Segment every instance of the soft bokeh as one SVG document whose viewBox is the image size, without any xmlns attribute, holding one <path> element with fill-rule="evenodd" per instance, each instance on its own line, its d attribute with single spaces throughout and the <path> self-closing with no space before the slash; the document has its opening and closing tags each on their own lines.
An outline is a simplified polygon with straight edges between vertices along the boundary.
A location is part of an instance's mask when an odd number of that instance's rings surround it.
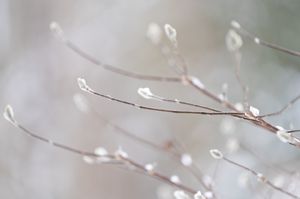
<svg viewBox="0 0 300 199">
<path fill-rule="evenodd" d="M 299 31 L 300 2 L 296 0 L 237 1 L 169 0 L 162 1 L 154 0 L 141 1 L 137 0 L 122 1 L 118 0 L 62 1 L 26 0 L 0 0 L 0 106 L 3 111 L 6 104 L 11 104 L 14 108 L 17 120 L 32 131 L 40 135 L 76 148 L 93 151 L 98 146 L 105 147 L 112 154 L 120 145 L 134 159 L 142 163 L 158 162 L 157 169 L 167 175 L 178 174 L 184 183 L 196 189 L 201 185 L 167 154 L 153 149 L 121 135 L 95 115 L 80 113 L 73 102 L 73 96 L 78 93 L 84 94 L 92 108 L 104 117 L 143 138 L 161 144 L 175 138 L 180 141 L 187 153 L 190 153 L 203 172 L 214 177 L 218 198 L 289 198 L 256 182 L 253 177 L 249 187 L 243 187 L 243 170 L 223 162 L 218 162 L 209 156 L 209 149 L 218 148 L 227 153 L 229 157 L 263 173 L 271 179 L 282 178 L 285 189 L 299 194 L 299 177 L 294 174 L 288 175 L 284 170 L 299 172 L 299 150 L 278 141 L 276 137 L 266 131 L 230 117 L 186 115 L 153 112 L 142 110 L 99 98 L 82 92 L 77 86 L 76 77 L 84 77 L 93 89 L 112 96 L 145 105 L 177 109 L 187 109 L 183 106 L 142 99 L 137 93 L 138 87 L 150 87 L 153 92 L 165 97 L 179 99 L 217 108 L 223 108 L 189 87 L 174 83 L 152 82 L 132 79 L 109 72 L 88 62 L 73 52 L 53 36 L 49 30 L 49 24 L 53 21 L 59 22 L 68 38 L 101 61 L 135 72 L 155 75 L 170 76 L 176 75 L 168 65 L 159 48 L 151 43 L 146 36 L 147 27 L 152 21 L 162 26 L 169 22 L 177 31 L 180 51 L 188 62 L 190 74 L 199 78 L 211 92 L 220 93 L 224 82 L 228 84 L 228 98 L 234 102 L 240 102 L 242 98 L 241 91 L 234 74 L 234 62 L 225 45 L 225 37 L 230 27 L 231 20 L 236 20 L 249 30 L 267 40 L 295 50 L 300 49 Z M 23 198 L 71 198 L 75 199 L 86 198 L 92 199 L 101 198 L 117 199 L 122 198 L 154 198 L 165 199 L 172 198 L 172 188 L 148 177 L 108 165 L 88 165 L 77 155 L 53 147 L 26 136 L 3 119 L 0 119 L 0 197 L 8 199 Z M 264 113 L 276 111 L 299 93 L 300 75 L 300 58 L 289 55 L 256 45 L 245 38 L 242 50 L 241 78 L 250 88 L 249 103 Z M 300 109 L 297 104 L 282 115 L 268 119 L 275 125 L 298 128 Z M 230 151 L 237 141 L 243 146 L 237 151 Z"/>
</svg>

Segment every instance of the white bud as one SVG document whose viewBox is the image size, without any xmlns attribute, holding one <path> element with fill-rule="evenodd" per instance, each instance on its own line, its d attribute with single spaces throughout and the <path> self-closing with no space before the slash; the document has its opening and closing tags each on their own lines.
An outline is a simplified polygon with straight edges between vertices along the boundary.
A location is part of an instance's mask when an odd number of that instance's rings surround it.
<svg viewBox="0 0 300 199">
<path fill-rule="evenodd" d="M 128 155 L 120 146 L 117 151 L 115 153 L 115 157 L 118 159 L 127 159 L 128 157 Z"/>
<path fill-rule="evenodd" d="M 88 164 L 94 164 L 95 163 L 95 159 L 94 159 L 89 156 L 83 156 L 83 161 Z"/>
<path fill-rule="evenodd" d="M 80 93 L 76 93 L 75 95 L 74 93 L 73 100 L 73 101 L 75 105 L 78 110 L 85 113 L 89 111 L 89 108 L 88 103 L 85 97 L 81 94 Z"/>
<path fill-rule="evenodd" d="M 208 191 L 204 193 L 204 197 L 205 199 L 209 199 L 213 198 L 214 195 L 213 194 L 211 191 Z"/>
<path fill-rule="evenodd" d="M 97 147 L 94 151 L 95 154 L 99 156 L 104 156 L 108 155 L 108 153 L 106 149 L 102 147 Z"/>
<path fill-rule="evenodd" d="M 211 149 L 210 152 L 211 156 L 215 159 L 222 159 L 223 157 L 223 156 L 222 152 L 217 149 Z"/>
<path fill-rule="evenodd" d="M 7 105 L 4 110 L 3 117 L 8 121 L 14 125 L 18 124 L 17 123 L 14 117 L 14 113 L 13 108 L 9 105 Z"/>
<path fill-rule="evenodd" d="M 294 141 L 294 139 L 291 133 L 289 133 L 283 128 L 279 126 L 276 126 L 278 130 L 276 133 L 277 136 L 280 140 L 281 141 L 285 143 L 293 143 Z"/>
<path fill-rule="evenodd" d="M 181 161 L 182 165 L 187 166 L 191 166 L 193 161 L 191 155 L 189 154 L 182 154 L 181 157 Z"/>
<path fill-rule="evenodd" d="M 139 88 L 137 92 L 138 92 L 139 95 L 146 99 L 152 99 L 153 97 L 153 95 L 150 89 L 148 88 Z"/>
<path fill-rule="evenodd" d="M 84 91 L 88 91 L 87 92 L 91 90 L 87 84 L 85 79 L 81 78 L 77 78 L 77 82 L 80 89 Z"/>
<path fill-rule="evenodd" d="M 55 36 L 59 39 L 64 42 L 66 41 L 66 39 L 64 35 L 64 32 L 60 26 L 57 22 L 51 22 L 49 26 L 50 29 Z"/>
<path fill-rule="evenodd" d="M 179 177 L 177 175 L 173 175 L 170 177 L 170 181 L 176 184 L 179 184 L 181 182 Z"/>
<path fill-rule="evenodd" d="M 240 29 L 241 28 L 240 24 L 236 21 L 232 20 L 234 21 L 231 21 L 231 25 L 233 28 Z"/>
<path fill-rule="evenodd" d="M 165 33 L 168 38 L 176 48 L 177 45 L 177 34 L 176 29 L 174 29 L 171 25 L 167 24 L 166 23 L 164 27 Z"/>
<path fill-rule="evenodd" d="M 181 190 L 178 190 L 174 192 L 174 195 L 175 199 L 190 199 L 190 198 L 185 192 Z"/>
<path fill-rule="evenodd" d="M 255 176 L 257 176 L 257 180 L 260 182 L 262 182 L 264 183 L 268 180 L 266 178 L 263 174 L 259 173 Z"/>
<path fill-rule="evenodd" d="M 251 107 L 250 105 L 249 110 L 253 116 L 257 117 L 258 116 L 259 116 L 260 111 L 258 111 L 260 110 L 252 106 Z"/>
<path fill-rule="evenodd" d="M 240 36 L 237 32 L 231 29 L 231 31 L 230 29 L 226 36 L 226 45 L 228 50 L 232 52 L 235 51 L 237 51 L 243 44 L 242 38 Z"/>
<path fill-rule="evenodd" d="M 202 191 L 198 191 L 195 195 L 194 193 L 194 199 L 206 199 L 205 196 L 200 192 Z"/>
<path fill-rule="evenodd" d="M 254 41 L 256 44 L 260 44 L 260 39 L 256 37 L 255 36 Z"/>
<path fill-rule="evenodd" d="M 146 164 L 144 167 L 144 168 L 149 174 L 153 174 L 154 170 L 156 166 L 156 163 L 151 163 L 153 164 L 148 163 L 150 164 Z"/>
<path fill-rule="evenodd" d="M 200 81 L 201 80 L 196 77 L 193 77 L 192 75 L 191 79 L 192 83 L 198 87 L 198 88 L 203 89 L 205 88 L 204 84 Z"/>
<path fill-rule="evenodd" d="M 161 41 L 162 36 L 162 32 L 161 28 L 158 24 L 154 23 L 150 23 L 148 26 L 147 32 L 146 36 L 150 39 L 152 43 L 156 45 L 160 43 Z"/>
<path fill-rule="evenodd" d="M 238 102 L 239 103 L 237 103 L 234 105 L 237 110 L 241 112 L 245 111 L 244 110 L 244 108 L 243 104 Z"/>
</svg>

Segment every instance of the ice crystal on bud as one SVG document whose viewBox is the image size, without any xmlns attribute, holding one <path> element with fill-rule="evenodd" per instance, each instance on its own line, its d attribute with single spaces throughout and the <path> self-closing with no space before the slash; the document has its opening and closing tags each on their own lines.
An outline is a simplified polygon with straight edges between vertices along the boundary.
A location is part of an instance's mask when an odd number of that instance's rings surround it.
<svg viewBox="0 0 300 199">
<path fill-rule="evenodd" d="M 194 193 L 194 199 L 206 199 L 205 196 L 200 192 L 202 191 L 198 191 L 195 195 Z"/>
<path fill-rule="evenodd" d="M 252 106 L 251 107 L 250 105 L 249 110 L 253 116 L 257 117 L 258 116 L 259 116 L 260 111 L 258 111 L 260 110 Z"/>
<path fill-rule="evenodd" d="M 191 77 L 191 79 L 192 83 L 198 87 L 198 88 L 203 89 L 205 88 L 204 84 L 200 81 L 201 80 L 196 77 Z"/>
<path fill-rule="evenodd" d="M 60 39 L 64 42 L 66 41 L 66 39 L 64 35 L 64 32 L 60 26 L 57 22 L 51 22 L 49 26 L 50 30 L 53 32 L 56 37 Z"/>
<path fill-rule="evenodd" d="M 104 156 L 108 155 L 108 153 L 106 149 L 102 147 L 97 147 L 94 151 L 95 154 L 99 156 Z"/>
<path fill-rule="evenodd" d="M 184 191 L 180 190 L 176 190 L 175 192 L 174 190 L 174 195 L 175 199 L 190 199 L 190 198 Z"/>
<path fill-rule="evenodd" d="M 170 181 L 176 184 L 179 184 L 180 183 L 180 179 L 177 175 L 173 175 L 170 177 Z"/>
<path fill-rule="evenodd" d="M 174 29 L 171 25 L 167 24 L 166 23 L 164 27 L 165 33 L 168 38 L 173 44 L 173 45 L 177 46 L 177 34 L 176 29 Z"/>
<path fill-rule="evenodd" d="M 84 91 L 90 91 L 91 90 L 87 84 L 85 79 L 81 78 L 77 78 L 77 82 L 80 89 Z"/>
<path fill-rule="evenodd" d="M 266 177 L 262 174 L 261 173 L 257 173 L 256 178 L 257 176 L 257 180 L 260 182 L 264 182 L 263 183 L 267 181 Z"/>
<path fill-rule="evenodd" d="M 187 166 L 191 166 L 192 162 L 193 162 L 192 158 L 190 154 L 182 154 L 181 157 L 181 161 L 182 165 Z"/>
<path fill-rule="evenodd" d="M 236 21 L 232 20 L 234 21 L 231 21 L 231 25 L 233 28 L 240 29 L 241 28 L 240 24 Z"/>
<path fill-rule="evenodd" d="M 4 111 L 3 115 L 5 119 L 14 125 L 16 124 L 16 119 L 15 121 L 13 109 L 10 105 L 7 105 L 4 110 Z"/>
<path fill-rule="evenodd" d="M 93 157 L 87 156 L 83 156 L 83 161 L 88 164 L 94 164 L 95 163 L 95 159 L 91 158 Z"/>
<path fill-rule="evenodd" d="M 74 94 L 73 99 L 73 101 L 75 105 L 78 110 L 85 113 L 89 111 L 89 107 L 87 101 L 85 97 L 79 93 L 75 93 L 77 94 Z"/>
<path fill-rule="evenodd" d="M 222 159 L 223 157 L 223 153 L 217 149 L 211 149 L 210 152 L 211 156 L 215 159 Z"/>
<path fill-rule="evenodd" d="M 146 35 L 151 41 L 152 43 L 156 45 L 160 43 L 161 42 L 162 32 L 161 28 L 158 24 L 154 23 L 150 23 L 148 26 L 147 32 Z"/>
<path fill-rule="evenodd" d="M 240 36 L 237 32 L 231 29 L 231 31 L 230 29 L 226 36 L 226 45 L 229 51 L 237 51 L 243 44 L 242 38 Z"/>
<path fill-rule="evenodd" d="M 150 89 L 148 88 L 139 88 L 137 92 L 138 92 L 139 95 L 146 99 L 152 99 L 153 95 Z"/>
<path fill-rule="evenodd" d="M 260 39 L 256 37 L 255 36 L 254 41 L 256 44 L 260 44 Z"/>
<path fill-rule="evenodd" d="M 124 159 L 128 158 L 128 155 L 120 146 L 117 151 L 115 153 L 115 157 L 118 159 Z"/>
<path fill-rule="evenodd" d="M 289 133 L 283 128 L 279 126 L 276 126 L 278 130 L 276 133 L 277 136 L 280 140 L 281 141 L 285 143 L 293 143 L 294 139 L 291 133 Z"/>
</svg>

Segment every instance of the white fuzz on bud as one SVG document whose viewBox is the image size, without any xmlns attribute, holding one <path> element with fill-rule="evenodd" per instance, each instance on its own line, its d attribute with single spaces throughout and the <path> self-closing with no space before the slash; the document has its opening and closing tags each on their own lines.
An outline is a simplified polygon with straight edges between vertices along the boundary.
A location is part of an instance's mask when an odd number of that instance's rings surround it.
<svg viewBox="0 0 300 199">
<path fill-rule="evenodd" d="M 231 21 L 231 25 L 233 28 L 240 29 L 241 28 L 240 24 L 236 21 L 232 20 L 234 21 Z"/>
<path fill-rule="evenodd" d="M 64 32 L 60 26 L 57 22 L 51 22 L 49 26 L 49 27 L 51 31 L 55 36 L 56 37 L 62 41 L 65 42 L 66 40 L 65 35 L 64 37 Z"/>
<path fill-rule="evenodd" d="M 294 141 L 294 139 L 291 133 L 289 133 L 283 128 L 279 126 L 276 126 L 278 130 L 276 133 L 277 136 L 280 140 L 281 141 L 285 143 L 293 143 Z"/>
<path fill-rule="evenodd" d="M 211 149 L 210 151 L 210 155 L 215 159 L 222 159 L 224 157 L 222 152 L 217 149 Z"/>
<path fill-rule="evenodd" d="M 200 192 L 202 191 L 198 191 L 195 195 L 194 193 L 194 199 L 206 199 L 205 196 Z"/>
<path fill-rule="evenodd" d="M 85 113 L 89 112 L 89 108 L 87 100 L 82 94 L 78 93 L 76 93 L 75 95 L 74 93 L 73 100 L 73 101 L 75 105 L 78 110 Z"/>
<path fill-rule="evenodd" d="M 137 91 L 140 96 L 146 99 L 152 99 L 153 98 L 153 94 L 149 88 L 139 88 L 138 91 Z"/>
<path fill-rule="evenodd" d="M 176 29 L 171 26 L 172 25 L 167 24 L 166 23 L 164 27 L 165 33 L 166 35 L 171 42 L 176 48 L 177 46 L 177 33 Z"/>
<path fill-rule="evenodd" d="M 90 87 L 88 86 L 85 79 L 81 78 L 77 78 L 77 82 L 80 89 L 87 92 L 91 91 Z"/>
<path fill-rule="evenodd" d="M 4 110 L 3 117 L 8 121 L 14 125 L 18 124 L 17 123 L 14 117 L 14 113 L 13 108 L 9 105 L 7 105 Z"/>
<path fill-rule="evenodd" d="M 249 110 L 253 116 L 257 117 L 257 115 L 258 117 L 260 113 L 259 109 L 256 108 L 252 106 L 251 107 L 250 105 Z"/>
<path fill-rule="evenodd" d="M 181 182 L 179 177 L 177 175 L 173 175 L 170 177 L 170 181 L 176 184 L 180 184 L 180 182 Z"/>
<path fill-rule="evenodd" d="M 158 24 L 154 23 L 150 23 L 148 26 L 147 32 L 146 35 L 150 40 L 152 43 L 156 45 L 160 43 L 161 41 L 162 36 L 162 32 L 161 28 Z"/>
<path fill-rule="evenodd" d="M 231 29 L 231 31 L 230 29 L 226 36 L 226 45 L 228 50 L 232 52 L 239 50 L 243 44 L 243 42 L 241 36 L 235 31 Z"/>
<path fill-rule="evenodd" d="M 184 191 L 180 190 L 176 190 L 175 192 L 174 190 L 174 195 L 175 199 L 190 199 L 190 198 Z"/>
<path fill-rule="evenodd" d="M 182 154 L 181 157 L 181 161 L 182 165 L 187 166 L 191 166 L 193 162 L 192 158 L 190 154 Z"/>
</svg>

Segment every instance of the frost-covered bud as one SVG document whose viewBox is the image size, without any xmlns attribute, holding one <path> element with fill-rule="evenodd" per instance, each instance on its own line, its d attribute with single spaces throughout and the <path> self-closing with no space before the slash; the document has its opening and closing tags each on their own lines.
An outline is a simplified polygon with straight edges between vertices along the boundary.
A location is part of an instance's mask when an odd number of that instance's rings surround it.
<svg viewBox="0 0 300 199">
<path fill-rule="evenodd" d="M 123 159 L 127 159 L 128 157 L 128 155 L 120 146 L 117 151 L 116 150 L 115 155 L 116 159 L 122 160 Z"/>
<path fill-rule="evenodd" d="M 211 149 L 210 152 L 211 156 L 215 159 L 222 159 L 224 157 L 222 152 L 217 149 Z"/>
<path fill-rule="evenodd" d="M 173 175 L 170 177 L 170 181 L 176 184 L 180 184 L 180 182 L 181 182 L 179 177 L 177 175 Z"/>
<path fill-rule="evenodd" d="M 167 24 L 166 23 L 164 27 L 165 33 L 168 38 L 176 48 L 177 45 L 177 33 L 176 29 L 171 26 L 172 25 Z"/>
<path fill-rule="evenodd" d="M 237 32 L 231 29 L 231 31 L 230 29 L 226 36 L 226 45 L 228 50 L 232 52 L 236 51 L 241 48 L 241 47 L 243 44 L 242 38 L 240 36 Z"/>
<path fill-rule="evenodd" d="M 181 161 L 182 165 L 187 166 L 191 166 L 193 161 L 191 155 L 189 154 L 182 154 L 181 157 Z"/>
<path fill-rule="evenodd" d="M 195 195 L 194 193 L 194 199 L 206 199 L 205 196 L 200 192 L 202 191 L 198 191 Z"/>
<path fill-rule="evenodd" d="M 88 103 L 86 99 L 82 94 L 78 93 L 76 93 L 75 95 L 74 93 L 73 100 L 73 101 L 77 109 L 82 112 L 86 113 L 90 110 L 89 109 Z"/>
<path fill-rule="evenodd" d="M 261 173 L 258 173 L 256 176 L 258 181 L 261 182 L 265 183 L 267 180 L 265 176 Z"/>
<path fill-rule="evenodd" d="M 13 109 L 10 105 L 6 105 L 5 109 L 4 110 L 3 117 L 12 124 L 14 125 L 18 124 L 17 123 L 14 117 L 14 113 Z"/>
<path fill-rule="evenodd" d="M 249 110 L 253 116 L 257 117 L 257 115 L 258 117 L 260 113 L 259 109 L 256 108 L 252 106 L 251 107 L 250 105 Z"/>
<path fill-rule="evenodd" d="M 89 156 L 83 156 L 83 161 L 88 164 L 94 164 L 95 163 L 95 159 Z"/>
<path fill-rule="evenodd" d="M 152 99 L 153 97 L 153 95 L 150 89 L 151 88 L 139 88 L 137 92 L 138 92 L 139 95 L 146 99 Z"/>
<path fill-rule="evenodd" d="M 174 195 L 175 199 L 190 199 L 190 198 L 184 191 L 180 190 L 176 190 L 175 192 L 174 190 Z"/>
<path fill-rule="evenodd" d="M 85 79 L 81 78 L 77 78 L 77 82 L 80 89 L 87 92 L 91 91 L 90 87 L 88 86 Z"/>
<path fill-rule="evenodd" d="M 60 26 L 57 22 L 51 22 L 49 26 L 49 27 L 51 31 L 55 36 L 56 37 L 62 41 L 63 42 L 67 41 L 66 40 L 64 33 L 64 32 Z"/>
<path fill-rule="evenodd" d="M 231 25 L 233 28 L 240 29 L 241 28 L 240 24 L 236 21 L 232 20 L 234 21 L 231 21 Z"/>
<path fill-rule="evenodd" d="M 150 23 L 148 26 L 147 32 L 146 35 L 150 40 L 152 43 L 156 45 L 160 43 L 161 41 L 162 36 L 162 32 L 161 28 L 158 24 L 154 23 Z"/>
<path fill-rule="evenodd" d="M 289 133 L 283 128 L 279 126 L 276 126 L 278 130 L 276 133 L 277 136 L 280 140 L 281 141 L 285 143 L 293 143 L 294 141 L 294 139 L 291 133 Z"/>
</svg>

